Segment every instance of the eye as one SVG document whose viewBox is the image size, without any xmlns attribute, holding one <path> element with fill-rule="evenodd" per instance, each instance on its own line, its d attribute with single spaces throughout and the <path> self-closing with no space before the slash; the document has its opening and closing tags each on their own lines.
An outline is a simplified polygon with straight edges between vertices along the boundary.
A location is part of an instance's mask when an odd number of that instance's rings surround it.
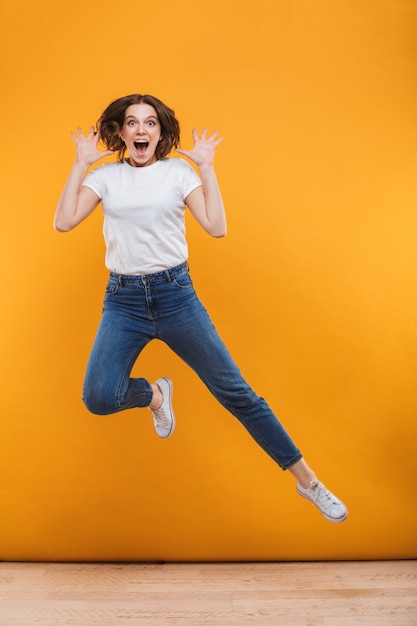
<svg viewBox="0 0 417 626">
<path fill-rule="evenodd" d="M 157 123 L 153 120 L 148 120 L 147 125 L 150 126 L 155 126 L 156 124 Z"/>
<path fill-rule="evenodd" d="M 136 122 L 132 119 L 127 122 L 127 126 L 134 126 Z"/>
</svg>

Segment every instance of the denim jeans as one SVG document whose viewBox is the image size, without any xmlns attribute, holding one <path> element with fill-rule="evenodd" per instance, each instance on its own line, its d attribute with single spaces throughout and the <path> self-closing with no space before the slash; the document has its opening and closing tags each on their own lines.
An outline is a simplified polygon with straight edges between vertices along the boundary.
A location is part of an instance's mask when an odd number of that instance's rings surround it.
<svg viewBox="0 0 417 626">
<path fill-rule="evenodd" d="M 164 342 L 185 362 L 194 370 L 218 401 L 239 420 L 261 447 L 285 470 L 301 459 L 302 455 L 263 398 L 259 397 L 246 382 L 218 334 L 207 312 L 196 295 L 186 263 L 168 270 L 149 275 L 122 275 L 111 273 L 107 284 L 102 318 L 90 357 L 84 382 L 83 399 L 88 410 L 96 414 L 105 415 L 136 407 L 148 407 L 153 395 L 150 383 L 145 378 L 130 378 L 131 370 L 142 349 L 154 338 Z"/>
</svg>

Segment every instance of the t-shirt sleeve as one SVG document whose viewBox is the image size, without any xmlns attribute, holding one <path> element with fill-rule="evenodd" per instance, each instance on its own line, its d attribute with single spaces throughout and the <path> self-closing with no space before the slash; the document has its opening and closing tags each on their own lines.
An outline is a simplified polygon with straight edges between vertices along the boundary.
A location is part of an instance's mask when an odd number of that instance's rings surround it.
<svg viewBox="0 0 417 626">
<path fill-rule="evenodd" d="M 100 175 L 100 168 L 91 171 L 86 177 L 82 183 L 82 186 L 88 187 L 94 191 L 100 199 L 102 199 L 102 195 L 101 182 L 102 178 Z"/>
<path fill-rule="evenodd" d="M 201 179 L 197 174 L 191 165 L 183 159 L 179 159 L 181 166 L 183 170 L 182 183 L 182 195 L 184 200 L 193 190 L 202 185 Z"/>
</svg>

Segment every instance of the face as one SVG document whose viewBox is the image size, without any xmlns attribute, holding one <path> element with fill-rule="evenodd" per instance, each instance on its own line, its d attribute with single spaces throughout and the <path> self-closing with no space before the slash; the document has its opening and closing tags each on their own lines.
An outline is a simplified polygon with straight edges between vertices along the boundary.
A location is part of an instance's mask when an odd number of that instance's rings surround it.
<svg viewBox="0 0 417 626">
<path fill-rule="evenodd" d="M 126 109 L 124 123 L 120 136 L 124 142 L 129 153 L 129 161 L 130 165 L 137 167 L 149 166 L 157 161 L 156 150 L 158 144 L 162 137 L 161 132 L 161 127 L 155 109 L 150 105 L 143 103 L 131 105 Z"/>
</svg>

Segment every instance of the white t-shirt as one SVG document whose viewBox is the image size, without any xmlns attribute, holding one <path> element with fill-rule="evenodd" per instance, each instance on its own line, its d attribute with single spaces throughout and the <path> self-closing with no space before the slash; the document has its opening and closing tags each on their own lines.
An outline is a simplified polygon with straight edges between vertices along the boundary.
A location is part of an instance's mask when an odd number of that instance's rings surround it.
<svg viewBox="0 0 417 626">
<path fill-rule="evenodd" d="M 180 158 L 166 158 L 144 167 L 133 167 L 125 162 L 107 163 L 91 171 L 82 184 L 92 189 L 102 201 L 104 220 L 103 232 L 106 245 L 106 267 L 113 272 L 123 274 L 146 274 L 162 271 L 183 263 L 188 257 L 188 248 L 185 236 L 185 198 L 201 184 L 201 180 L 189 163 Z"/>
</svg>

